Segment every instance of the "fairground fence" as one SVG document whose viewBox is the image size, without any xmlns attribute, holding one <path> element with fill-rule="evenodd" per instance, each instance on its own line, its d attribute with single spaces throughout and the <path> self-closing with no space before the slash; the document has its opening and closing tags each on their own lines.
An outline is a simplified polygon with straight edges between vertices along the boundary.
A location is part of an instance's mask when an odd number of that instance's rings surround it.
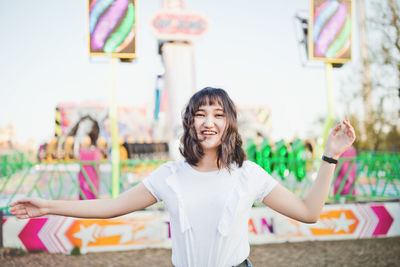
<svg viewBox="0 0 400 267">
<path fill-rule="evenodd" d="M 2 157 L 0 164 L 0 207 L 6 215 L 8 213 L 7 206 L 12 202 L 25 197 L 41 197 L 49 199 L 72 199 L 111 198 L 111 162 L 105 161 L 86 161 L 43 163 L 34 163 L 20 155 L 6 158 Z M 345 202 L 357 202 L 398 200 L 400 196 L 400 154 L 364 152 L 353 158 L 340 158 L 334 174 L 335 177 L 329 197 L 328 202 L 332 203 Z M 317 171 L 320 161 L 311 159 L 287 158 L 269 158 L 257 163 L 270 173 L 285 186 L 299 196 L 305 195 L 317 175 Z M 120 192 L 127 190 L 144 179 L 144 178 L 166 160 L 129 160 L 120 162 Z"/>
</svg>

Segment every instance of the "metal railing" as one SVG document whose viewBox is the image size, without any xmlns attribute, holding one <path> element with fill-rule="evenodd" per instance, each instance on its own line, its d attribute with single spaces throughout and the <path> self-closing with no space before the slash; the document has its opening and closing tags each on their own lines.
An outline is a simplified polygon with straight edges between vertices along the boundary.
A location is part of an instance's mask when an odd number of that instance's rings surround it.
<svg viewBox="0 0 400 267">
<path fill-rule="evenodd" d="M 4 176 L 0 176 L 0 209 L 6 209 L 8 205 L 12 202 L 25 197 L 40 197 L 50 199 L 77 199 L 100 198 L 111 198 L 111 162 L 105 161 L 76 161 L 74 162 L 61 162 L 49 163 L 25 164 L 23 168 L 16 170 L 14 166 L 6 166 L 10 171 Z M 129 160 L 120 162 L 120 183 L 121 193 L 143 180 L 147 175 L 166 160 Z M 9 163 L 12 165 L 17 163 Z"/>
<path fill-rule="evenodd" d="M 34 163 L 26 161 L 4 161 L 1 166 L 2 174 L 0 178 L 0 209 L 7 209 L 8 204 L 21 198 L 35 196 L 50 199 L 81 199 L 94 198 L 111 198 L 111 163 L 107 161 L 87 161 L 44 163 Z M 353 158 L 340 158 L 334 176 L 335 176 L 328 202 L 355 201 L 369 201 L 392 200 L 400 198 L 400 154 L 381 153 L 379 154 L 370 152 L 361 154 Z M 319 161 L 310 159 L 281 158 L 264 161 L 264 168 L 285 186 L 299 196 L 304 196 L 309 189 L 313 181 L 316 177 Z M 152 171 L 166 160 L 129 160 L 120 162 L 121 173 L 120 182 L 121 193 L 142 181 Z"/>
<path fill-rule="evenodd" d="M 340 158 L 335 170 L 334 177 L 328 202 L 357 201 L 357 202 L 370 201 L 394 200 L 400 198 L 400 153 L 386 153 L 362 152 L 358 156 L 350 158 Z M 287 158 L 273 159 L 268 160 L 269 166 L 263 166 L 265 170 L 270 170 L 270 173 L 284 185 L 292 191 L 303 197 L 317 176 L 317 171 L 320 161 L 311 159 L 299 160 Z M 305 170 L 306 176 L 299 176 L 299 169 Z"/>
<path fill-rule="evenodd" d="M 32 166 L 33 159 L 31 154 L 27 154 L 20 152 L 11 152 L 13 153 L 1 154 L 0 155 L 0 178 L 2 177 L 11 175 L 16 172 L 27 168 Z"/>
</svg>

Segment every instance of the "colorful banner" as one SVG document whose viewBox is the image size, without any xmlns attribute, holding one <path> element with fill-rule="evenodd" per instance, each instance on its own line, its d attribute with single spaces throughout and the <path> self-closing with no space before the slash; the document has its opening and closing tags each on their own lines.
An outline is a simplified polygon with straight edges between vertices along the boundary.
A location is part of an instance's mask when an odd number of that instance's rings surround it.
<svg viewBox="0 0 400 267">
<path fill-rule="evenodd" d="M 185 10 L 184 8 L 179 10 L 163 10 L 159 11 L 152 16 L 150 25 L 153 32 L 159 40 L 170 40 L 191 41 L 195 40 L 204 35 L 208 28 L 208 23 L 206 18 L 201 14 Z"/>
<path fill-rule="evenodd" d="M 244 140 L 247 140 L 251 138 L 256 138 L 261 136 L 265 138 L 270 136 L 272 127 L 271 126 L 271 112 L 270 108 L 266 105 L 253 105 L 249 106 L 238 106 L 238 123 L 241 135 Z"/>
<path fill-rule="evenodd" d="M 4 247 L 17 247 L 29 250 L 39 249 L 52 253 L 70 253 L 73 247 L 79 246 L 82 253 L 108 251 L 116 251 L 154 247 L 171 248 L 171 235 L 169 225 L 169 217 L 166 212 L 154 211 L 141 211 L 117 218 L 106 220 L 95 219 L 91 220 L 52 216 L 27 220 L 18 220 L 12 216 L 6 217 L 3 221 Z M 279 214 L 268 208 L 253 208 L 251 214 L 248 225 L 250 244 L 320 240 L 355 239 L 366 238 L 400 236 L 400 203 L 374 203 L 360 204 L 326 205 L 317 223 L 311 224 L 306 224 L 295 221 Z"/>
<path fill-rule="evenodd" d="M 91 56 L 96 55 L 108 55 L 121 58 L 136 58 L 136 29 L 135 31 L 136 19 L 135 13 L 136 6 L 134 0 L 88 0 L 88 9 L 89 13 L 88 17 L 89 49 L 89 53 Z"/>
<path fill-rule="evenodd" d="M 351 60 L 352 34 L 352 0 L 311 0 L 310 16 L 309 25 L 308 38 L 309 56 L 311 60 L 320 60 L 331 63 L 343 63 Z"/>
<path fill-rule="evenodd" d="M 109 144 L 111 140 L 111 123 L 109 117 L 109 106 L 106 104 L 86 102 L 88 103 L 59 103 L 56 108 L 60 115 L 59 121 L 61 128 L 61 137 L 74 136 L 75 140 L 80 140 L 88 135 L 92 135 L 104 138 Z M 149 105 L 145 105 L 141 106 L 120 106 L 117 111 L 119 133 L 122 138 L 131 137 L 135 140 L 140 140 L 145 141 L 152 138 L 153 107 Z"/>
</svg>

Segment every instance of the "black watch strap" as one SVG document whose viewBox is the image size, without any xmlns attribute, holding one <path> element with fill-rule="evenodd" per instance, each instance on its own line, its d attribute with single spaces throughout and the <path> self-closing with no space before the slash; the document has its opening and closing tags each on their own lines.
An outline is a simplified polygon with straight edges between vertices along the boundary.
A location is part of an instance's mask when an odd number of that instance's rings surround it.
<svg viewBox="0 0 400 267">
<path fill-rule="evenodd" d="M 328 157 L 323 155 L 322 157 L 322 161 L 323 160 L 329 163 L 333 164 L 337 164 L 338 162 L 338 160 Z"/>
</svg>

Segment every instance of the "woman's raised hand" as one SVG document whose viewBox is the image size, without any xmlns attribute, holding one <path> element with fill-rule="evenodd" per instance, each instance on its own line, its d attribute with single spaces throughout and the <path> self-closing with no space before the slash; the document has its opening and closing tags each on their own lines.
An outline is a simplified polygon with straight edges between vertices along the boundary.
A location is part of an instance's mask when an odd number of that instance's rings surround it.
<svg viewBox="0 0 400 267">
<path fill-rule="evenodd" d="M 338 159 L 342 153 L 346 151 L 353 143 L 356 137 L 355 132 L 348 119 L 343 121 L 343 127 L 341 123 L 334 128 L 333 128 L 327 138 L 325 146 L 325 150 L 324 155 L 333 158 Z"/>
<path fill-rule="evenodd" d="M 46 206 L 47 201 L 43 199 L 39 198 L 25 198 L 27 199 L 20 200 L 10 204 L 11 209 L 9 211 L 19 219 L 24 219 L 38 217 L 45 215 L 48 213 L 48 209 Z"/>
</svg>

